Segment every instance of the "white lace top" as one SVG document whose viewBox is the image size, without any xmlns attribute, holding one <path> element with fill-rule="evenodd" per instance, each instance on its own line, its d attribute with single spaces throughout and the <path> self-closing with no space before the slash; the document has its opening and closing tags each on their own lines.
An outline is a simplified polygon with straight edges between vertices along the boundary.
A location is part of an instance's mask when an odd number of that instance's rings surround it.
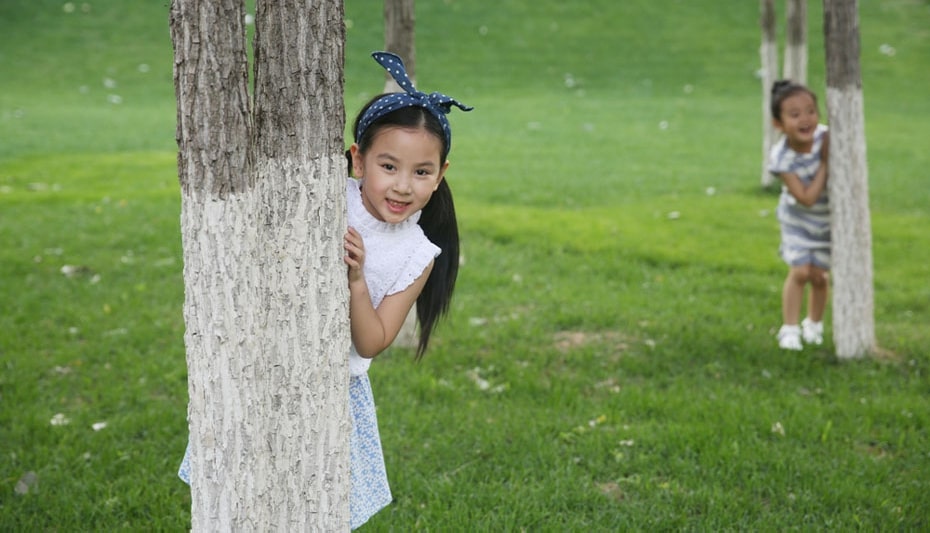
<svg viewBox="0 0 930 533">
<path fill-rule="evenodd" d="M 363 181 L 349 178 L 347 184 L 347 203 L 348 225 L 356 229 L 362 236 L 365 249 L 365 260 L 363 271 L 368 287 L 372 304 L 376 309 L 385 297 L 402 291 L 408 287 L 420 276 L 431 261 L 441 253 L 441 249 L 429 241 L 418 224 L 420 212 L 416 213 L 403 222 L 396 224 L 387 223 L 374 218 L 363 205 L 360 191 Z M 349 369 L 352 376 L 364 374 L 370 366 L 371 359 L 360 357 L 353 345 L 349 357 Z"/>
</svg>

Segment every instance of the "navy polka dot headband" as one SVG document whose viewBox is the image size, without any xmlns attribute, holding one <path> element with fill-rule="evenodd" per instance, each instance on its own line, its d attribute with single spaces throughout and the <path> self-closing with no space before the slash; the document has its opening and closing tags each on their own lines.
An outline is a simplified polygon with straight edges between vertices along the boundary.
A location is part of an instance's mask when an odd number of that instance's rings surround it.
<svg viewBox="0 0 930 533">
<path fill-rule="evenodd" d="M 423 107 L 433 114 L 439 121 L 442 126 L 445 137 L 445 152 L 443 156 L 447 156 L 451 146 L 451 131 L 448 119 L 444 116 L 451 111 L 453 105 L 464 111 L 470 111 L 474 107 L 467 106 L 446 95 L 438 92 L 434 92 L 428 95 L 422 92 L 417 91 L 407 74 L 403 63 L 400 57 L 388 52 L 375 52 L 371 55 L 378 63 L 388 71 L 396 82 L 406 92 L 392 93 L 383 96 L 374 102 L 368 107 L 359 121 L 355 141 L 358 142 L 364 132 L 373 122 L 389 113 L 402 108 L 411 107 Z"/>
</svg>

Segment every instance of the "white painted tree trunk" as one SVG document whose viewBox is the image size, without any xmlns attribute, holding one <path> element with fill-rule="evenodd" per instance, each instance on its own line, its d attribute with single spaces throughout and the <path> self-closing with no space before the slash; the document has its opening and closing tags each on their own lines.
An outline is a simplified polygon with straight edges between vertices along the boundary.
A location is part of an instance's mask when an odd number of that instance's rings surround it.
<svg viewBox="0 0 930 533">
<path fill-rule="evenodd" d="M 831 209 L 833 307 L 833 335 L 838 357 L 842 359 L 860 357 L 874 352 L 875 346 L 873 269 L 864 117 L 859 54 L 858 9 L 856 0 L 824 0 L 824 23 L 827 69 L 827 105 L 829 113 L 830 135 L 829 175 L 828 184 Z"/>
<path fill-rule="evenodd" d="M 762 32 L 762 40 L 760 48 L 760 56 L 761 62 L 760 75 L 762 90 L 762 163 L 760 183 L 762 187 L 770 187 L 774 182 L 774 178 L 768 170 L 769 153 L 778 133 L 772 124 L 771 105 L 771 88 L 778 75 L 778 53 L 776 33 L 776 18 L 774 0 L 760 0 L 760 24 Z"/>
<path fill-rule="evenodd" d="M 175 49 L 182 243 L 184 259 L 186 346 L 188 367 L 191 462 L 192 526 L 193 531 L 345 531 L 349 521 L 347 354 L 349 350 L 348 295 L 342 245 L 345 226 L 342 83 L 344 35 L 342 4 L 337 0 L 308 5 L 288 1 L 258 0 L 256 16 L 255 99 L 249 95 L 243 0 L 174 0 L 171 7 L 171 32 Z"/>
<path fill-rule="evenodd" d="M 258 188 L 222 199 L 195 192 L 182 196 L 182 233 L 185 267 L 185 316 L 190 398 L 189 414 L 192 450 L 193 531 L 282 530 L 328 529 L 344 520 L 326 517 L 348 501 L 348 420 L 346 355 L 349 348 L 343 332 L 348 331 L 345 274 L 339 267 L 342 241 L 321 230 L 344 217 L 344 189 L 328 178 L 344 173 L 344 156 L 314 161 L 268 161 L 258 171 Z M 280 198 L 282 181 L 287 183 L 287 198 Z"/>
<path fill-rule="evenodd" d="M 797 82 L 806 85 L 807 81 L 808 59 L 807 26 L 807 0 L 787 0 L 786 7 L 786 36 L 783 77 Z"/>
</svg>

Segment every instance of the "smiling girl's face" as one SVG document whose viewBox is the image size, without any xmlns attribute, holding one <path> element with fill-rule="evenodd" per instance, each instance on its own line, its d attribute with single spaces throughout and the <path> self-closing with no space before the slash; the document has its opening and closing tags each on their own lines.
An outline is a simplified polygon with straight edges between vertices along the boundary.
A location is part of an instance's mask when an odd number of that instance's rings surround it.
<svg viewBox="0 0 930 533">
<path fill-rule="evenodd" d="M 815 131 L 819 122 L 819 115 L 815 100 L 809 93 L 801 91 L 782 100 L 780 118 L 773 120 L 773 125 L 784 133 L 791 148 L 798 152 L 807 153 L 812 149 Z"/>
<path fill-rule="evenodd" d="M 421 209 L 427 204 L 443 178 L 449 162 L 441 163 L 442 141 L 422 127 L 414 128 L 388 126 L 377 132 L 370 146 L 364 153 L 359 150 L 358 144 L 353 144 L 350 148 L 355 176 L 363 179 L 361 193 L 363 204 L 368 212 L 378 220 L 394 224 L 402 222 Z"/>
</svg>

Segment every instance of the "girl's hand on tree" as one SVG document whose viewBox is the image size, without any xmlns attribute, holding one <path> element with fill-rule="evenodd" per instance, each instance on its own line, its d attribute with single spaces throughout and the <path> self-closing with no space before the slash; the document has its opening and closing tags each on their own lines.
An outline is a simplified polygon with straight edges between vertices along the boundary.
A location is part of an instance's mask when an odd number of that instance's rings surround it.
<svg viewBox="0 0 930 533">
<path fill-rule="evenodd" d="M 344 246 L 346 253 L 344 260 L 348 267 L 348 279 L 350 284 L 358 281 L 363 280 L 363 271 L 365 252 L 363 239 L 359 233 L 353 228 L 349 227 L 344 238 Z"/>
</svg>

